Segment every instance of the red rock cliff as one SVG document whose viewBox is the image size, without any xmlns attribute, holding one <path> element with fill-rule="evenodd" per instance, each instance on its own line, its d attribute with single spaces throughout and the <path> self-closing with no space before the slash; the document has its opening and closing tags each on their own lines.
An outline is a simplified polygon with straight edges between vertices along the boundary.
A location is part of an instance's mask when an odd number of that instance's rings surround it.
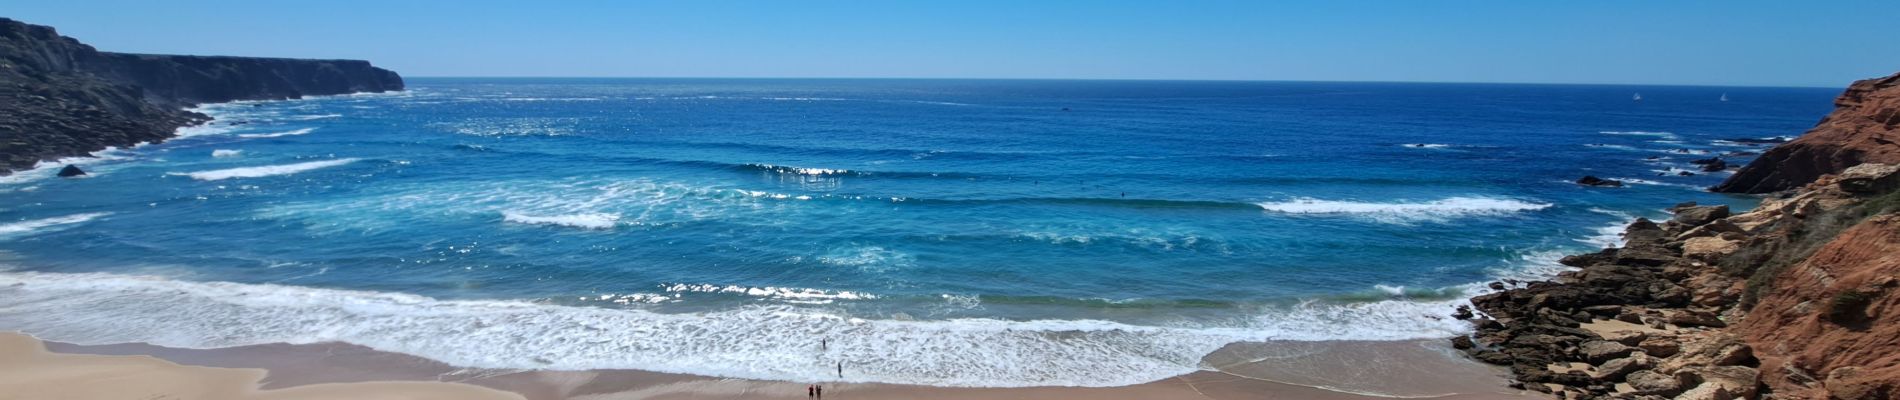
<svg viewBox="0 0 1900 400">
<path fill-rule="evenodd" d="M 1800 138 L 1773 148 L 1712 189 L 1718 192 L 1741 193 L 1765 193 L 1797 188 L 1825 175 L 1838 173 L 1851 166 L 1863 163 L 1900 163 L 1900 73 L 1891 76 L 1854 82 L 1836 101 L 1836 109 Z"/>
<path fill-rule="evenodd" d="M 1900 326 L 1900 214 L 1888 214 L 1869 219 L 1849 228 L 1802 262 L 1777 274 L 1773 287 L 1763 294 L 1740 328 L 1760 357 L 1763 380 L 1787 398 L 1890 399 L 1900 396 Z"/>
</svg>

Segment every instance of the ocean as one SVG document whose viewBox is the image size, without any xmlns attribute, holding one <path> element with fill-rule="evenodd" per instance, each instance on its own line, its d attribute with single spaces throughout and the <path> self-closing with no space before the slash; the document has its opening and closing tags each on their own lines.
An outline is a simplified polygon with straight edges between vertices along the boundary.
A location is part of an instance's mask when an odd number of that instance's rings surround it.
<svg viewBox="0 0 1900 400">
<path fill-rule="evenodd" d="M 403 92 L 207 105 L 214 124 L 183 129 L 178 139 L 69 160 L 91 173 L 82 179 L 52 178 L 60 162 L 0 179 L 0 328 L 81 344 L 140 342 L 187 348 L 340 341 L 477 368 L 584 369 L 617 368 L 792 381 L 832 380 L 981 387 L 1128 385 L 1210 368 L 1202 357 L 1233 343 L 1441 339 L 1470 329 L 1446 315 L 1493 280 L 1552 277 L 1558 257 L 1614 244 L 1621 225 L 1686 200 L 1751 208 L 1755 198 L 1702 192 L 1728 172 L 1703 173 L 1688 161 L 1710 157 L 1743 163 L 1766 145 L 1731 140 L 1795 136 L 1831 109 L 1836 89 L 1474 84 L 1139 81 L 761 79 L 420 79 Z M 1586 174 L 1625 181 L 1626 188 L 1591 188 L 1571 182 Z"/>
</svg>

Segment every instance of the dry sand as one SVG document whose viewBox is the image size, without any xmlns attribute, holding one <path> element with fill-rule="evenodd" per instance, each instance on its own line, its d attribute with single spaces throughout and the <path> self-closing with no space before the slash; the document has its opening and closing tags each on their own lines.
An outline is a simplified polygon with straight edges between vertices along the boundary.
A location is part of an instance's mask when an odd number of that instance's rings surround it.
<svg viewBox="0 0 1900 400">
<path fill-rule="evenodd" d="M 0 333 L 0 399 L 192 399 L 215 400 L 378 399 L 454 399 L 485 400 L 522 399 L 522 395 L 468 384 L 432 382 L 396 382 L 392 381 L 318 384 L 266 390 L 259 389 L 268 372 L 261 369 L 187 366 L 148 356 L 109 356 L 53 353 L 46 351 L 41 342 L 28 336 L 11 333 Z"/>
<path fill-rule="evenodd" d="M 141 344 L 83 346 L 53 342 L 43 344 L 55 354 L 41 350 L 42 343 L 24 335 L 0 333 L 0 399 L 290 399 L 323 398 L 378 399 L 485 399 L 524 398 L 532 400 L 695 399 L 795 399 L 805 397 L 807 383 L 729 379 L 631 370 L 541 371 L 460 369 L 422 358 L 337 343 L 298 345 L 276 344 L 220 349 L 180 349 Z M 1531 399 L 1532 395 L 1504 387 L 1503 371 L 1468 361 L 1448 352 L 1442 341 L 1407 342 L 1319 342 L 1234 345 L 1206 359 L 1215 369 L 1138 385 L 1108 388 L 1043 387 L 1033 388 L 955 388 L 884 384 L 824 383 L 829 399 L 1319 399 L 1358 400 L 1404 398 L 1467 399 Z M 1378 392 L 1374 397 L 1350 392 Z"/>
</svg>

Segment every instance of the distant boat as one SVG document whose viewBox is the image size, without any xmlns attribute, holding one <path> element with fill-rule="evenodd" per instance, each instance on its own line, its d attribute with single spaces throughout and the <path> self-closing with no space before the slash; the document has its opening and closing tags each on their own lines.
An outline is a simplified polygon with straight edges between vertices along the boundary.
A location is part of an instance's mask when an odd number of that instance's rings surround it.
<svg viewBox="0 0 1900 400">
<path fill-rule="evenodd" d="M 1635 93 L 1633 96 L 1633 101 L 1642 101 L 1642 97 L 1639 93 Z"/>
<path fill-rule="evenodd" d="M 1727 96 L 1726 93 L 1724 93 L 1720 96 L 1719 101 L 1724 102 L 1730 101 L 1729 100 Z"/>
</svg>

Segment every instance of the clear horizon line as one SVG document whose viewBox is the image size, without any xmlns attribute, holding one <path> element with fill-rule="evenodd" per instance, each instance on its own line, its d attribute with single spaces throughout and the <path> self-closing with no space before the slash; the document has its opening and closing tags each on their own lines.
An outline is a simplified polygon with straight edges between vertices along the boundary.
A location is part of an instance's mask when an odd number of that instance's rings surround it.
<svg viewBox="0 0 1900 400">
<path fill-rule="evenodd" d="M 1839 89 L 1844 89 L 1847 85 L 1835 86 L 1780 85 L 1752 84 L 1710 84 L 1694 83 L 1684 84 L 1662 83 L 1595 83 L 1573 82 L 1435 81 L 1359 80 L 1302 80 L 1280 79 L 1184 79 L 1162 78 L 1029 78 L 1013 77 L 1009 78 L 977 77 L 852 77 L 818 76 L 799 77 L 795 76 L 775 77 L 749 76 L 558 76 L 533 75 L 416 75 L 403 78 L 440 79 L 656 79 L 807 80 L 929 80 L 1000 81 L 1129 81 L 1168 82 L 1247 82 L 1270 83 L 1361 83 L 1515 85 L 1588 86 L 1640 86 L 1663 87 L 1758 88 Z"/>
</svg>

